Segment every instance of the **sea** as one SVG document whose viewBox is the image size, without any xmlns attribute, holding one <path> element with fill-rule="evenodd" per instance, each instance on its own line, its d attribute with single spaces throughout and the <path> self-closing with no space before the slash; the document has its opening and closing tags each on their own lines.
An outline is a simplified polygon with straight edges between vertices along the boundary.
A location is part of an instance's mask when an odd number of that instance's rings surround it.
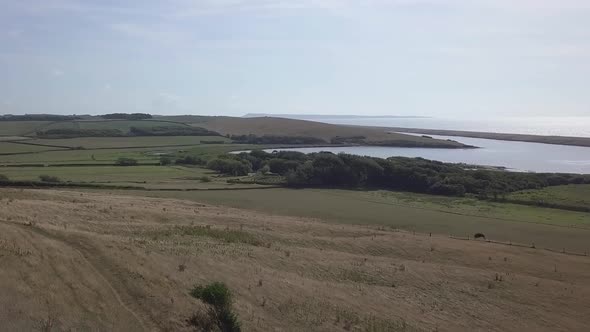
<svg viewBox="0 0 590 332">
<path fill-rule="evenodd" d="M 385 158 L 395 156 L 418 157 L 446 162 L 464 163 L 487 166 L 503 167 L 513 171 L 590 174 L 590 148 L 525 142 L 518 142 L 451 136 L 428 135 L 435 138 L 448 139 L 479 147 L 479 149 L 443 149 L 421 148 L 371 147 L 355 147 L 303 148 L 293 150 L 309 153 L 321 151 L 339 152 Z M 316 116 L 308 120 L 336 124 L 431 129 L 438 129 L 503 133 L 590 137 L 590 117 L 517 117 L 464 119 L 440 118 L 409 118 L 379 117 L 363 118 L 330 117 L 322 118 Z M 307 119 L 298 115 L 298 119 Z"/>
</svg>

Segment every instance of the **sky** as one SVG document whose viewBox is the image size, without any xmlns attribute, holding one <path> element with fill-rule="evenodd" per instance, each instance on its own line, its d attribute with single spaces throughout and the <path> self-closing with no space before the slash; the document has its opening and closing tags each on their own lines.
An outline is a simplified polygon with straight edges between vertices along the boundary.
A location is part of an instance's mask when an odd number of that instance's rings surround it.
<svg viewBox="0 0 590 332">
<path fill-rule="evenodd" d="M 590 115 L 590 0 L 159 0 L 94 1 L 74 0 L 0 0 L 0 113 L 98 114 L 116 112 L 146 112 L 156 114 L 242 115 L 248 113 L 390 115 L 414 115 L 444 117 Z"/>
</svg>

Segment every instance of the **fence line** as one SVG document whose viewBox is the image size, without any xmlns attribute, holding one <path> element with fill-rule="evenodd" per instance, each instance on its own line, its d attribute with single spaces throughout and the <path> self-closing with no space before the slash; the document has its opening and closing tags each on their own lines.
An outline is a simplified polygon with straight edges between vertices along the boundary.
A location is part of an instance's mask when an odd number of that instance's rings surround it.
<svg viewBox="0 0 590 332">
<path fill-rule="evenodd" d="M 589 253 L 586 251 L 585 253 L 569 251 L 564 248 L 560 249 L 561 250 L 550 248 L 542 247 L 538 247 L 535 243 L 527 244 L 513 242 L 511 241 L 507 242 L 488 239 L 485 239 L 485 241 L 481 241 L 477 240 L 470 236 L 465 237 L 457 236 L 450 234 L 448 237 L 455 240 L 468 241 L 484 242 L 489 243 L 510 246 L 523 248 L 544 250 L 555 253 L 569 255 L 584 257 L 589 257 Z M 446 237 L 440 234 L 427 233 L 397 229 L 393 229 L 393 231 L 406 233 L 414 235 L 432 237 Z"/>
</svg>

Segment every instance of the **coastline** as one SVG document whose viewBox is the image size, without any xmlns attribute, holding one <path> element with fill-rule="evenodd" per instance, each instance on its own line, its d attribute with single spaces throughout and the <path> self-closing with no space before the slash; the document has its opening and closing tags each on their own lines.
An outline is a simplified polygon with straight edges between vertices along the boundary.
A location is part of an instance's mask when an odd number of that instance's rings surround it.
<svg viewBox="0 0 590 332">
<path fill-rule="evenodd" d="M 428 129 L 412 128 L 390 127 L 378 127 L 381 129 L 393 132 L 403 132 L 417 134 L 432 135 L 451 136 L 475 138 L 508 141 L 513 141 L 537 143 L 558 145 L 562 145 L 586 147 L 590 147 L 590 137 L 553 136 L 522 134 L 499 133 L 487 132 L 461 131 L 457 130 Z"/>
</svg>

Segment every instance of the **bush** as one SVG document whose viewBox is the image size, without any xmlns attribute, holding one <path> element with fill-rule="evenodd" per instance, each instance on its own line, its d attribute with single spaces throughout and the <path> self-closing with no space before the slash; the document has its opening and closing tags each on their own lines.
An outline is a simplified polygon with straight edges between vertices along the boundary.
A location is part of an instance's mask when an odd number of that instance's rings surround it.
<svg viewBox="0 0 590 332">
<path fill-rule="evenodd" d="M 169 156 L 161 156 L 160 159 L 160 165 L 164 166 L 169 165 L 170 165 L 174 162 L 173 161 Z"/>
<path fill-rule="evenodd" d="M 220 136 L 220 134 L 216 132 L 207 130 L 207 129 L 199 127 L 171 126 L 155 126 L 153 127 L 130 127 L 129 135 L 134 136 Z"/>
<path fill-rule="evenodd" d="M 250 135 L 232 135 L 231 138 L 234 142 L 244 144 L 287 144 L 291 145 L 308 144 L 312 145 L 317 144 L 326 144 L 327 142 L 321 138 L 302 136 L 284 136 L 266 135 L 262 136 Z"/>
<path fill-rule="evenodd" d="M 268 174 L 271 170 L 269 166 L 270 165 L 265 165 L 259 169 L 259 173 L 263 175 L 264 175 Z"/>
<path fill-rule="evenodd" d="M 137 160 L 136 160 L 132 158 L 121 157 L 117 159 L 117 160 L 115 163 L 116 166 L 135 166 L 138 164 Z"/>
<path fill-rule="evenodd" d="M 212 182 L 211 181 L 211 179 L 207 176 L 201 176 L 199 180 L 204 183 Z"/>
<path fill-rule="evenodd" d="M 36 132 L 36 136 L 42 138 L 66 138 L 89 137 L 121 137 L 126 135 L 119 130 L 115 129 L 71 129 L 63 128 L 61 129 L 55 129 L 41 130 Z"/>
<path fill-rule="evenodd" d="M 127 120 L 138 120 L 151 119 L 152 115 L 145 113 L 111 113 L 112 114 L 107 114 L 100 116 L 104 119 L 108 119 Z"/>
<path fill-rule="evenodd" d="M 181 157 L 177 159 L 176 160 L 176 164 L 199 165 L 203 165 L 206 164 L 206 161 L 197 156 L 193 156 L 187 155 L 188 156 Z"/>
<path fill-rule="evenodd" d="M 284 175 L 290 171 L 292 171 L 296 170 L 299 165 L 299 162 L 292 160 L 291 160 L 275 158 L 269 160 L 268 164 L 270 171 L 277 174 Z"/>
<path fill-rule="evenodd" d="M 48 175 L 40 175 L 39 178 L 42 182 L 58 183 L 62 181 L 58 178 L 59 177 Z"/>
<path fill-rule="evenodd" d="M 207 168 L 217 171 L 221 173 L 227 174 L 235 176 L 242 176 L 246 175 L 252 171 L 252 167 L 249 161 L 239 160 L 224 158 L 216 158 L 207 163 Z"/>
<path fill-rule="evenodd" d="M 463 196 L 465 193 L 465 187 L 460 184 L 452 184 L 437 182 L 429 188 L 428 192 L 432 194 L 438 195 L 457 196 Z"/>
<path fill-rule="evenodd" d="M 236 314 L 232 310 L 232 295 L 230 289 L 223 283 L 219 282 L 215 282 L 206 286 L 196 286 L 190 293 L 191 296 L 200 300 L 209 306 L 206 318 L 199 314 L 193 315 L 188 321 L 189 325 L 194 327 L 203 329 L 209 325 L 216 325 L 220 331 L 227 332 L 237 332 L 241 331 L 241 325 Z"/>
<path fill-rule="evenodd" d="M 6 175 L 2 174 L 0 174 L 0 181 L 9 181 L 9 179 Z"/>
</svg>

